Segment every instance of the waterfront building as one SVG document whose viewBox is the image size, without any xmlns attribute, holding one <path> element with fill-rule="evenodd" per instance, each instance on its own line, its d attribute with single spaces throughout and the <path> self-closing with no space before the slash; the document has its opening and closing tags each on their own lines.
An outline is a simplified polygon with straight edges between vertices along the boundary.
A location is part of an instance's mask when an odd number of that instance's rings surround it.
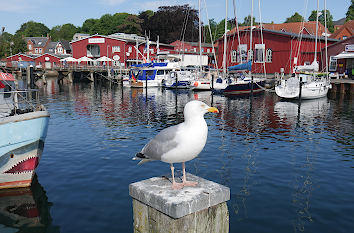
<svg viewBox="0 0 354 233">
<path fill-rule="evenodd" d="M 354 20 L 350 20 L 338 28 L 330 37 L 331 38 L 337 39 L 340 40 L 344 40 L 350 37 L 354 36 Z"/>
<path fill-rule="evenodd" d="M 27 50 L 26 54 L 31 55 L 45 54 L 44 53 L 51 41 L 50 37 L 48 35 L 45 37 L 26 37 L 24 38 L 27 45 Z"/>
<path fill-rule="evenodd" d="M 338 77 L 342 77 L 346 76 L 350 78 L 354 78 L 354 36 L 352 36 L 344 40 L 341 40 L 328 46 L 328 51 L 327 53 L 329 65 L 329 72 L 334 73 L 334 75 Z M 325 53 L 324 49 L 322 49 L 321 55 L 323 62 L 326 58 L 325 57 Z"/>
<path fill-rule="evenodd" d="M 72 49 L 72 54 L 74 58 L 78 59 L 85 56 L 92 59 L 98 59 L 101 57 L 106 57 L 113 60 L 112 62 L 108 62 L 109 65 L 124 67 L 128 67 L 133 64 L 142 63 L 156 59 L 158 53 L 173 50 L 173 46 L 156 42 L 150 41 L 148 46 L 147 41 L 144 37 L 142 37 L 132 34 L 117 33 L 108 36 L 100 35 L 93 35 L 85 38 L 70 42 Z"/>
<path fill-rule="evenodd" d="M 311 64 L 314 60 L 315 52 L 315 45 L 316 37 L 312 35 L 312 31 L 304 28 L 301 30 L 308 33 L 301 34 L 290 32 L 262 28 L 262 30 L 257 27 L 253 29 L 252 38 L 252 49 L 250 49 L 250 31 L 249 27 L 245 29 L 241 28 L 238 33 L 234 28 L 227 35 L 226 67 L 244 63 L 249 60 L 253 60 L 252 67 L 252 73 L 264 73 L 271 74 L 284 72 L 286 74 L 291 73 L 294 66 L 297 65 Z M 223 37 L 217 40 L 218 45 L 217 60 L 220 68 L 222 67 L 223 59 Z M 325 47 L 325 37 L 319 37 L 317 45 L 317 60 L 321 64 L 320 53 L 321 49 Z M 335 39 L 328 39 L 328 46 L 338 41 Z M 240 45 L 238 41 L 238 36 L 239 36 Z M 301 50 L 299 48 L 301 42 Z"/>
</svg>

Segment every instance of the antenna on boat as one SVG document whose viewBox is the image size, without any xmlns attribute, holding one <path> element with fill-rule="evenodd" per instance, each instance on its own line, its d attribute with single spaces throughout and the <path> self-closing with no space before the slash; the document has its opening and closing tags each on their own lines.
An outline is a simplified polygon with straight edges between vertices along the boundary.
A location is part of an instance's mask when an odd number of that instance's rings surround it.
<svg viewBox="0 0 354 233">
<path fill-rule="evenodd" d="M 226 8 L 225 13 L 225 22 L 224 39 L 224 45 L 223 62 L 223 78 L 226 78 L 226 51 L 227 35 L 227 21 L 228 5 L 228 0 L 226 0 L 225 3 L 226 5 L 225 10 Z"/>
<path fill-rule="evenodd" d="M 202 44 L 201 28 L 201 0 L 198 0 L 198 8 L 199 18 L 198 16 L 199 22 L 199 56 L 200 54 L 199 61 L 199 68 L 201 74 L 202 71 L 202 47 L 201 42 Z"/>
</svg>

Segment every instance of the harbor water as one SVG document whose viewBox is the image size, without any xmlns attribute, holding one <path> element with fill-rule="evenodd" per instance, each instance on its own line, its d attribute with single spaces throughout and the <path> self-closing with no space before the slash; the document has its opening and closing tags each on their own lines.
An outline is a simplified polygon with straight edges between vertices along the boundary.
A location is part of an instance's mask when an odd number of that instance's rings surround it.
<svg viewBox="0 0 354 233">
<path fill-rule="evenodd" d="M 257 233 L 279 232 L 340 233 L 352 232 L 354 228 L 354 100 L 347 98 L 321 99 L 298 102 L 281 101 L 273 92 L 250 98 L 231 98 L 204 92 L 165 90 L 158 88 L 132 89 L 106 83 L 79 83 L 60 85 L 54 79 L 41 89 L 41 98 L 51 115 L 49 128 L 42 158 L 37 171 L 37 179 L 47 200 L 41 208 L 46 210 L 47 216 L 41 220 L 43 225 L 39 232 L 133 232 L 132 202 L 127 188 L 130 183 L 156 176 L 170 176 L 170 165 L 162 162 L 153 162 L 139 165 L 131 158 L 160 130 L 183 121 L 183 107 L 188 101 L 197 99 L 218 108 L 221 113 L 205 115 L 209 130 L 207 143 L 201 154 L 195 159 L 185 164 L 188 172 L 230 187 L 231 199 L 228 203 L 230 215 L 230 232 Z M 181 165 L 176 163 L 177 173 L 181 174 Z M 31 228 L 24 226 L 23 233 Z"/>
</svg>

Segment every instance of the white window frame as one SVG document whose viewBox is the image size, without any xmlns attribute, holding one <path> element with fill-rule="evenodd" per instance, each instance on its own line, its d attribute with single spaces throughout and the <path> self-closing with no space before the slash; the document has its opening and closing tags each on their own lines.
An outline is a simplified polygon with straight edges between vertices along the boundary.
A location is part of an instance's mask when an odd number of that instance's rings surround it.
<svg viewBox="0 0 354 233">
<path fill-rule="evenodd" d="M 336 71 L 337 69 L 337 58 L 333 57 L 335 56 L 330 56 L 329 67 L 329 71 Z"/>
<path fill-rule="evenodd" d="M 265 61 L 265 44 L 255 44 L 255 50 L 254 57 L 255 55 L 254 60 L 255 58 L 254 62 L 257 63 L 264 63 Z"/>
<path fill-rule="evenodd" d="M 38 53 L 38 48 L 35 48 L 35 53 Z"/>
<path fill-rule="evenodd" d="M 249 50 L 248 51 L 248 55 L 247 58 L 248 56 L 248 61 L 253 61 L 253 50 L 251 49 Z"/>
<path fill-rule="evenodd" d="M 40 48 L 38 49 L 39 53 L 42 53 L 42 48 Z"/>
<path fill-rule="evenodd" d="M 236 63 L 237 61 L 237 57 L 238 53 L 237 50 L 232 50 L 231 53 L 231 61 L 232 63 Z"/>
<path fill-rule="evenodd" d="M 128 52 L 131 53 L 132 51 L 132 47 L 130 45 L 128 48 Z"/>
<path fill-rule="evenodd" d="M 273 54 L 271 53 L 273 53 L 272 49 L 267 49 L 266 52 L 266 62 L 268 63 L 272 63 L 272 58 Z"/>
<path fill-rule="evenodd" d="M 246 63 L 247 61 L 247 44 L 240 44 L 238 48 L 238 55 L 239 55 L 237 59 L 237 62 L 242 63 Z"/>
<path fill-rule="evenodd" d="M 118 52 L 122 51 L 120 49 L 120 46 L 112 46 L 112 53 Z"/>
</svg>

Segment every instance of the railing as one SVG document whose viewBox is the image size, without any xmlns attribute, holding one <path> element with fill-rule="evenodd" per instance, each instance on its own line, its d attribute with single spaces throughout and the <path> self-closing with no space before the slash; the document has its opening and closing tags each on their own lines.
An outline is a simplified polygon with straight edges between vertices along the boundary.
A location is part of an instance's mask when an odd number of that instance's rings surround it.
<svg viewBox="0 0 354 233">
<path fill-rule="evenodd" d="M 37 89 L 26 89 L 24 90 L 8 91 L 0 92 L 0 117 L 4 117 L 8 116 L 17 115 L 29 112 L 33 112 L 37 110 L 41 110 L 43 108 L 39 101 L 39 94 Z"/>
</svg>

